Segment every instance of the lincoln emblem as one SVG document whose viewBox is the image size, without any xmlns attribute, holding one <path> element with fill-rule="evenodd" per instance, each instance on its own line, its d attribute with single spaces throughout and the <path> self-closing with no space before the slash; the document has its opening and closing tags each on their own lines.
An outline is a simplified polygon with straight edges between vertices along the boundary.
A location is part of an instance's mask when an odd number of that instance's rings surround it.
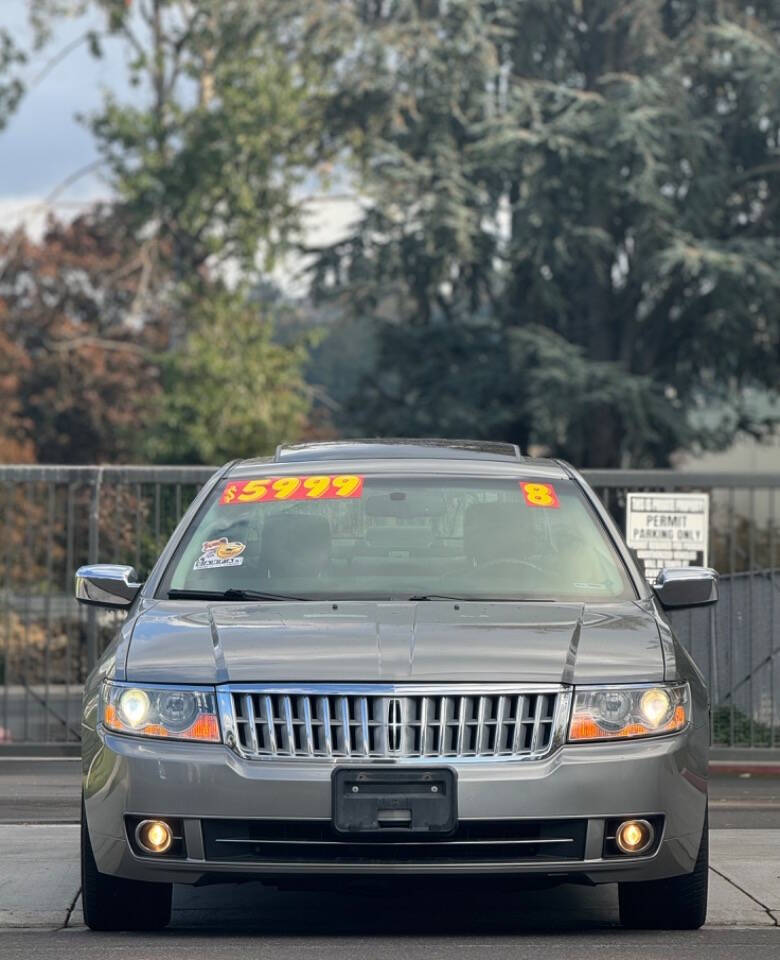
<svg viewBox="0 0 780 960">
<path fill-rule="evenodd" d="M 397 752 L 401 749 L 403 725 L 402 704 L 401 700 L 397 698 L 391 698 L 388 704 L 388 747 L 391 752 Z"/>
</svg>

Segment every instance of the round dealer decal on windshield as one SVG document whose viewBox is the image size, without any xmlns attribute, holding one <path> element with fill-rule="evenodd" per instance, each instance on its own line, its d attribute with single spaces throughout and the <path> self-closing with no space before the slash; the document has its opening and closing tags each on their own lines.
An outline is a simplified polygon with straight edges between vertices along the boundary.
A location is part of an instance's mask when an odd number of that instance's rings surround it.
<svg viewBox="0 0 780 960">
<path fill-rule="evenodd" d="M 238 541 L 228 541 L 227 536 L 202 543 L 202 552 L 194 565 L 194 570 L 200 570 L 224 567 L 241 566 L 244 560 L 242 554 L 247 546 L 243 543 Z"/>
</svg>

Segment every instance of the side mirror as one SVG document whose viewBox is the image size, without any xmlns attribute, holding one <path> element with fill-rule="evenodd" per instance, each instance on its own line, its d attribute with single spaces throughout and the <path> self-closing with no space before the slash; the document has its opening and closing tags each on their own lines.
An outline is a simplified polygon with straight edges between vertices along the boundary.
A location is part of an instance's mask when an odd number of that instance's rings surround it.
<svg viewBox="0 0 780 960">
<path fill-rule="evenodd" d="M 141 588 L 142 584 L 137 582 L 137 575 L 134 567 L 112 564 L 98 564 L 80 567 L 75 574 L 75 596 L 78 601 L 86 604 L 112 608 L 124 608 L 130 606 Z"/>
<path fill-rule="evenodd" d="M 656 595 L 662 606 L 667 609 L 692 607 L 714 604 L 718 599 L 718 573 L 711 568 L 690 566 L 679 568 L 665 568 L 660 571 L 653 586 Z"/>
</svg>

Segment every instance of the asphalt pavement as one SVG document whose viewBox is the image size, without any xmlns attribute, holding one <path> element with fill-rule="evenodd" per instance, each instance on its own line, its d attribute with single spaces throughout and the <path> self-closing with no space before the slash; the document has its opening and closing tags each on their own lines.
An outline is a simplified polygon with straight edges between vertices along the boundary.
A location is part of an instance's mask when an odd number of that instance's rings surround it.
<svg viewBox="0 0 780 960">
<path fill-rule="evenodd" d="M 84 929 L 79 894 L 78 827 L 80 764 L 72 760 L 48 760 L 0 759 L 0 957 L 9 960 L 123 957 L 188 960 L 251 957 L 279 960 L 328 957 L 350 960 L 477 958 L 489 951 L 492 960 L 515 958 L 637 957 L 779 960 L 780 954 L 780 778 L 720 776 L 711 780 L 711 900 L 707 926 L 696 933 L 635 933 L 619 929 L 616 887 L 562 886 L 551 890 L 497 889 L 478 884 L 453 891 L 375 884 L 346 892 L 281 892 L 258 883 L 175 889 L 172 927 L 161 934 L 92 934 Z"/>
<path fill-rule="evenodd" d="M 81 765 L 79 758 L 50 760 L 40 759 L 8 758 L 4 757 L 0 759 L 0 823 L 41 823 L 78 822 L 80 814 Z"/>
<path fill-rule="evenodd" d="M 435 929 L 412 933 L 401 930 L 389 936 L 382 934 L 330 935 L 317 937 L 303 936 L 294 931 L 272 936 L 256 931 L 211 933 L 166 931 L 155 935 L 96 935 L 83 930 L 48 933 L 7 931 L 0 933 L 0 954 L 6 960 L 136 960 L 352 960 L 529 960 L 733 960 L 777 960 L 780 940 L 777 929 L 729 929 L 705 928 L 694 933 L 676 934 L 654 933 L 640 934 L 614 929 L 568 932 L 556 928 L 541 931 L 484 933 L 479 931 L 439 934 Z"/>
</svg>

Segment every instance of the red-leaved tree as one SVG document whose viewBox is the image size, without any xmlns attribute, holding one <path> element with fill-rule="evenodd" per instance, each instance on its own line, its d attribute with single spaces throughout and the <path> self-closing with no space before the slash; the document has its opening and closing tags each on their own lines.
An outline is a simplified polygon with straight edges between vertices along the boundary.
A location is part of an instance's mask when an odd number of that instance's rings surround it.
<svg viewBox="0 0 780 960">
<path fill-rule="evenodd" d="M 144 251 L 131 241 L 113 214 L 99 209 L 68 224 L 51 220 L 40 242 L 21 233 L 0 236 L 0 460 L 72 463 L 109 462 L 131 457 L 136 446 L 139 425 L 159 388 L 157 358 L 166 341 L 168 325 L 160 310 L 149 311 L 150 298 L 144 296 Z"/>
</svg>

